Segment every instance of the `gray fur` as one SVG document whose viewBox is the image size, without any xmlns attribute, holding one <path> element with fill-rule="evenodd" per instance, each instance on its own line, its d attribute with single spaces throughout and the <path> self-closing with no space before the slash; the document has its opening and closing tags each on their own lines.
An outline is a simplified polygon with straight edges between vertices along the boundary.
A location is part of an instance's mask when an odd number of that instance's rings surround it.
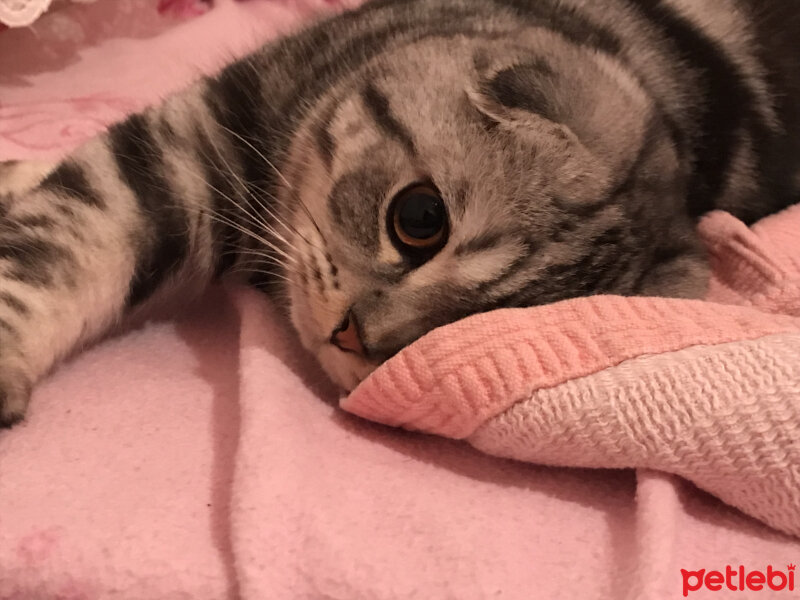
<svg viewBox="0 0 800 600">
<path fill-rule="evenodd" d="M 254 284 L 289 300 L 287 310 L 301 338 L 336 382 L 350 390 L 382 361 L 433 328 L 474 313 L 504 307 L 530 306 L 595 293 L 696 297 L 704 294 L 707 267 L 694 230 L 697 216 L 718 207 L 751 221 L 796 201 L 800 187 L 800 72 L 795 40 L 800 31 L 800 9 L 790 0 L 379 0 L 271 44 L 163 103 L 114 126 L 58 165 L 36 168 L 23 162 L 0 169 L 0 279 L 0 423 L 9 425 L 23 417 L 30 388 L 66 354 L 109 331 L 121 319 L 147 310 L 172 296 L 200 290 L 217 277 L 242 273 Z M 393 196 L 417 181 L 437 188 L 448 210 L 449 232 L 443 247 L 423 260 L 401 253 L 387 230 Z M 356 329 L 364 352 L 342 351 L 333 338 L 347 327 Z"/>
</svg>

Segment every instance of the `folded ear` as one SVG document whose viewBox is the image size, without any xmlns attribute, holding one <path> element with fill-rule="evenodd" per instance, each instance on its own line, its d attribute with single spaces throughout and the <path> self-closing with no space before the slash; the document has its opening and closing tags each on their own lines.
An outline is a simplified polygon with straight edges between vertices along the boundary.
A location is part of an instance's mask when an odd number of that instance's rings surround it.
<svg viewBox="0 0 800 600">
<path fill-rule="evenodd" d="M 589 51 L 565 47 L 548 55 L 517 57 L 514 63 L 488 65 L 480 76 L 477 88 L 467 92 L 472 104 L 487 118 L 511 128 L 533 129 L 560 138 L 565 142 L 584 148 L 611 168 L 621 167 L 640 144 L 651 111 L 649 100 L 632 77 L 611 59 Z"/>
<path fill-rule="evenodd" d="M 503 67 L 481 80 L 478 95 L 473 95 L 477 107 L 488 116 L 502 122 L 525 122 L 537 117 L 568 127 L 572 121 L 573 106 L 570 98 L 566 97 L 563 78 L 553 72 L 552 68 L 544 59 L 536 58 L 526 62 L 518 63 Z"/>
</svg>

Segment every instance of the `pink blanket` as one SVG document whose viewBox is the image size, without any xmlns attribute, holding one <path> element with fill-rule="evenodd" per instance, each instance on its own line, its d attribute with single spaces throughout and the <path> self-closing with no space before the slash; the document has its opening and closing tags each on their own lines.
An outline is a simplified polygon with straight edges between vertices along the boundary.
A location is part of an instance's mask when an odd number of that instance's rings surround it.
<svg viewBox="0 0 800 600">
<path fill-rule="evenodd" d="M 63 367 L 36 389 L 27 423 L 0 436 L 0 599 L 209 598 L 298 599 L 513 598 L 651 598 L 792 597 L 791 591 L 710 591 L 699 578 L 715 569 L 738 586 L 740 570 L 771 572 L 776 587 L 800 558 L 800 543 L 723 503 L 681 478 L 652 468 L 684 475 L 715 494 L 788 532 L 798 523 L 784 520 L 798 506 L 786 482 L 798 481 L 797 434 L 780 415 L 796 409 L 797 365 L 791 339 L 797 320 L 772 313 L 797 314 L 797 208 L 749 230 L 722 214 L 703 223 L 717 261 L 714 299 L 737 307 L 695 303 L 641 300 L 589 299 L 523 311 L 480 316 L 435 332 L 390 361 L 347 400 L 344 406 L 374 418 L 466 439 L 485 451 L 540 463 L 616 467 L 612 469 L 546 467 L 490 457 L 462 442 L 375 425 L 340 412 L 324 377 L 263 297 L 243 289 L 215 290 L 178 319 L 152 323 L 100 344 Z M 219 2 L 212 12 L 170 29 L 159 22 L 133 25 L 97 3 L 85 9 L 108 24 L 76 41 L 74 54 L 19 52 L 25 32 L 0 33 L 0 159 L 59 154 L 93 130 L 188 80 L 196 69 L 206 69 L 321 6 L 310 3 Z M 696 415 L 729 414 L 735 418 L 729 432 L 749 431 L 759 444 L 737 451 L 704 430 Z M 718 476 L 698 469 L 697 451 L 720 459 Z M 536 359 L 513 367 L 513 347 L 524 357 Z M 472 354 L 447 355 L 465 343 Z M 776 462 L 776 446 L 785 449 L 784 463 Z"/>
</svg>

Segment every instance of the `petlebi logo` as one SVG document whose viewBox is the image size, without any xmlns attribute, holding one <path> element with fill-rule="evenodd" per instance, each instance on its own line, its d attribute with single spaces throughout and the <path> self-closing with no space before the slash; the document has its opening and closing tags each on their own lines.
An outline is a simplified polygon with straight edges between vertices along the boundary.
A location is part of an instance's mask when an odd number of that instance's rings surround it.
<svg viewBox="0 0 800 600">
<path fill-rule="evenodd" d="M 704 588 L 711 591 L 759 591 L 766 590 L 791 592 L 795 590 L 795 564 L 788 564 L 785 570 L 767 564 L 766 570 L 748 570 L 742 564 L 736 568 L 727 564 L 724 571 L 703 569 L 692 571 L 681 569 L 683 585 L 683 596 L 687 597 L 691 593 Z"/>
</svg>

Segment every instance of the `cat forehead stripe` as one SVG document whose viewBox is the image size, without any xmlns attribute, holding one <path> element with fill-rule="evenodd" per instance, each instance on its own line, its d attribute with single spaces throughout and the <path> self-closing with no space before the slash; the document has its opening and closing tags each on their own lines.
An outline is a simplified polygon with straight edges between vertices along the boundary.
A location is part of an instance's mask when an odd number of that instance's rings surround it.
<svg viewBox="0 0 800 600">
<path fill-rule="evenodd" d="M 367 83 L 363 89 L 361 95 L 365 108 L 378 126 L 388 135 L 402 146 L 412 157 L 417 154 L 412 136 L 408 128 L 400 122 L 396 115 L 392 113 L 389 100 L 373 83 Z"/>
</svg>

